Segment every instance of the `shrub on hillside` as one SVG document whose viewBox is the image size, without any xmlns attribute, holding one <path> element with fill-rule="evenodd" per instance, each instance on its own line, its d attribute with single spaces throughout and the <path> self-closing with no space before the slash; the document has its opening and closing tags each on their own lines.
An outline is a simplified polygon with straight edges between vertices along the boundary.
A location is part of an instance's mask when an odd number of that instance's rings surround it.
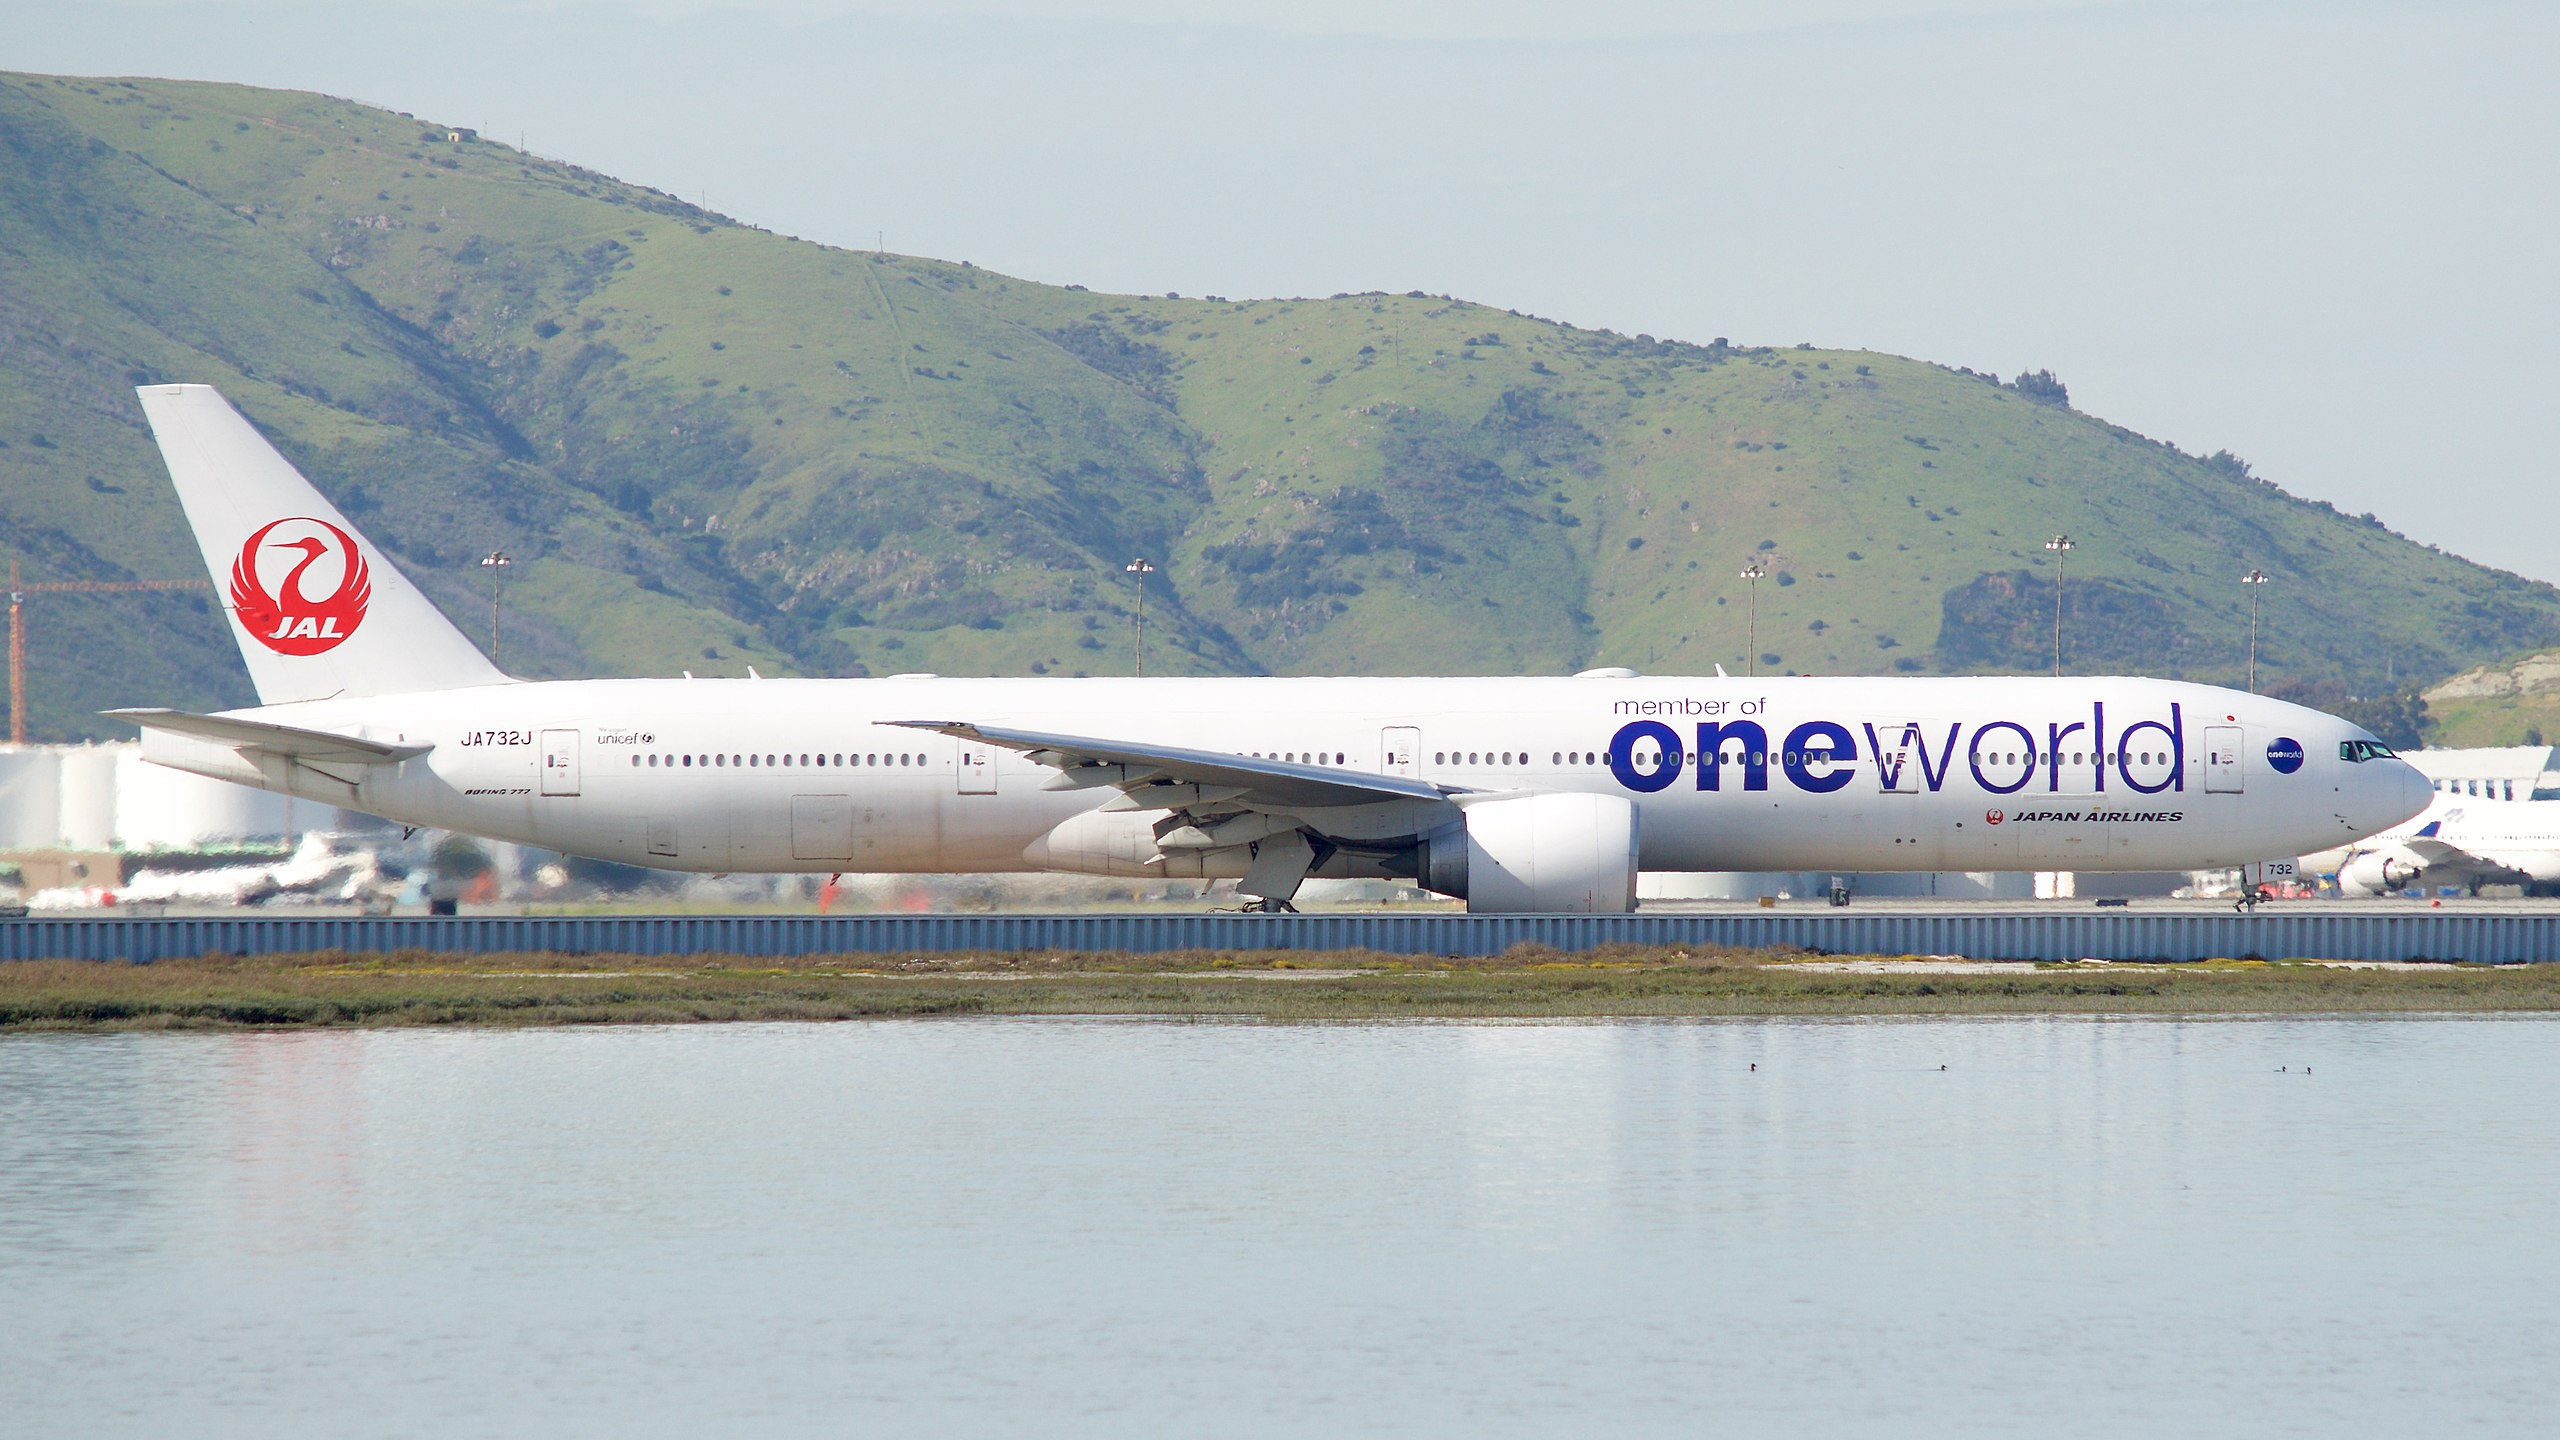
<svg viewBox="0 0 2560 1440">
<path fill-rule="evenodd" d="M 2070 401 L 2067 387 L 2048 368 L 2032 372 L 2021 372 L 2012 383 L 2012 388 L 2025 398 L 2039 403 L 2067 407 Z"/>
</svg>

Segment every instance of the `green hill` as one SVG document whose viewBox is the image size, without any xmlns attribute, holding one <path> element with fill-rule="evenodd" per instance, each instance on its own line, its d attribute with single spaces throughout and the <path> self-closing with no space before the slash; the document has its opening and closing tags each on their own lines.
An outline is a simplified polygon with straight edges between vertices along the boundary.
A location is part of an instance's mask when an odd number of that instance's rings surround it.
<svg viewBox="0 0 2560 1440">
<path fill-rule="evenodd" d="M 2560 651 L 2547 651 L 2518 659 L 2474 667 L 2424 691 L 2431 725 L 2428 743 L 2440 746 L 2506 746 L 2548 743 L 2560 736 Z"/>
<path fill-rule="evenodd" d="M 2231 457 L 2194 458 L 2071 409 L 2050 389 L 1875 353 L 1676 343 L 1586 330 L 1422 293 L 1260 301 L 1095 295 L 929 259 L 833 249 L 769 234 L 654 192 L 409 117 L 319 96 L 206 84 L 0 76 L 0 527 L 35 579 L 200 574 L 129 386 L 154 379 L 218 383 L 475 634 L 487 626 L 480 556 L 512 552 L 505 663 L 520 673 L 1125 673 L 1132 555 L 1150 556 L 1149 669 L 1176 672 L 1553 672 L 1606 664 L 1828 672 L 2042 670 L 2051 664 L 2051 534 L 2069 531 L 2069 666 L 2231 679 L 2245 668 L 2248 568 L 2268 571 L 2261 671 L 2369 690 L 2560 642 L 2560 591 L 2438 552 L 2255 479 Z M 117 734 L 92 713 L 116 703 L 239 704 L 247 686 L 206 599 L 42 597 L 31 604 L 39 734 Z M 1754 645 L 1742 562 L 1762 558 Z"/>
</svg>

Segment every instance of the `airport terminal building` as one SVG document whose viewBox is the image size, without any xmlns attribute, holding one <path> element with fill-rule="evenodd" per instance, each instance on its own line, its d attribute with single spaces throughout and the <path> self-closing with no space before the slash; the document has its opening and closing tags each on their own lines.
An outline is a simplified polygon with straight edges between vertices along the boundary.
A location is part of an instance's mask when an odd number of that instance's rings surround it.
<svg viewBox="0 0 2560 1440">
<path fill-rule="evenodd" d="M 2540 745 L 2409 751 L 2400 756 L 2423 773 L 2438 792 L 2489 799 L 2518 801 L 2560 799 L 2560 766 L 2555 766 L 2555 753 L 2560 747 Z"/>
</svg>

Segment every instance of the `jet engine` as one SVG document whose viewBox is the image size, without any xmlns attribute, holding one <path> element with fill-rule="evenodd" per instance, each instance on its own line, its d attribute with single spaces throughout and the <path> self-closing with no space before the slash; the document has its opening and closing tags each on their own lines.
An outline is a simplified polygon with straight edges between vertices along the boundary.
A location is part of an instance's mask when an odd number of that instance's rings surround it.
<svg viewBox="0 0 2560 1440">
<path fill-rule="evenodd" d="M 2376 895 L 2394 893 L 2420 878 L 2423 867 L 2406 859 L 2378 853 L 2370 853 L 2357 858 L 2341 869 L 2338 879 L 2342 889 Z"/>
<path fill-rule="evenodd" d="M 1467 899 L 1470 913 L 1625 913 L 1634 909 L 1640 812 L 1624 797 L 1582 794 L 1549 794 L 1467 804 L 1461 822 L 1433 833 L 1422 842 L 1418 879 L 1427 889 Z"/>
</svg>

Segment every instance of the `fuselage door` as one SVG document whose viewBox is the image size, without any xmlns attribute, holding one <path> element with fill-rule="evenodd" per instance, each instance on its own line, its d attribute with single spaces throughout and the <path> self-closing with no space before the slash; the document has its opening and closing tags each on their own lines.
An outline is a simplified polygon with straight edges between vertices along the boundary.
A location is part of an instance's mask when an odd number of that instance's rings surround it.
<svg viewBox="0 0 2560 1440">
<path fill-rule="evenodd" d="M 1920 727 L 1912 721 L 1879 721 L 1871 726 L 1873 761 L 1881 792 L 1887 794 L 1916 794 L 1921 786 Z"/>
<path fill-rule="evenodd" d="M 541 793 L 546 796 L 577 796 L 580 791 L 579 732 L 574 729 L 547 729 L 541 732 Z"/>
<path fill-rule="evenodd" d="M 1415 727 L 1389 727 L 1382 730 L 1381 743 L 1381 767 L 1384 773 L 1412 778 L 1419 778 L 1420 731 Z"/>
<path fill-rule="evenodd" d="M 957 766 L 958 794 L 996 794 L 995 752 L 993 747 L 962 739 L 958 746 Z"/>
<path fill-rule="evenodd" d="M 2209 793 L 2243 793 L 2242 728 L 2234 726 L 2205 727 L 2205 790 Z"/>
</svg>

